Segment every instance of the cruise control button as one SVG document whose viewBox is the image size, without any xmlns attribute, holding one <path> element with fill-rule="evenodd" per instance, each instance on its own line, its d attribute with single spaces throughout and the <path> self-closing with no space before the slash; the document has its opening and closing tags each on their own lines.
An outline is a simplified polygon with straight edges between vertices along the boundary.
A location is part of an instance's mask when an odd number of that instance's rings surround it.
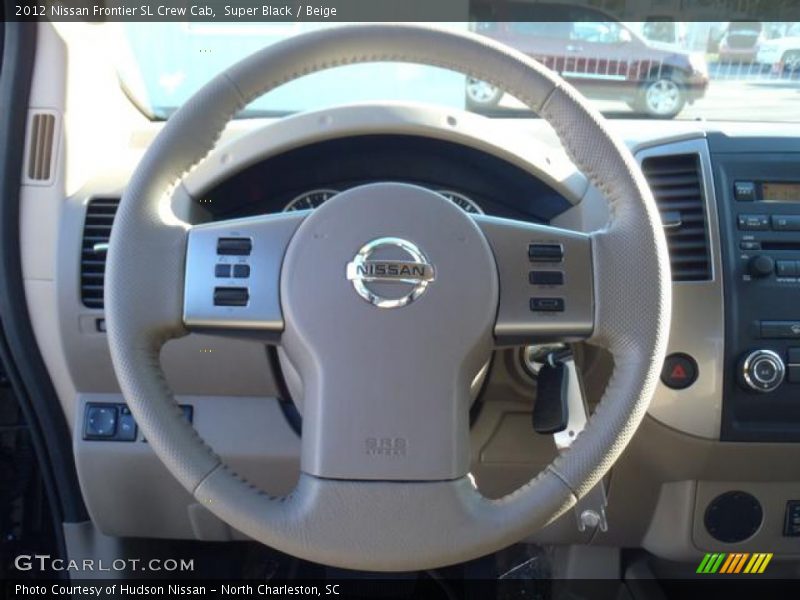
<svg viewBox="0 0 800 600">
<path fill-rule="evenodd" d="M 698 375 L 698 367 L 696 362 L 691 356 L 681 353 L 675 353 L 666 357 L 661 375 L 661 380 L 668 388 L 679 390 L 687 388 L 693 384 L 697 379 Z"/>
<path fill-rule="evenodd" d="M 249 255 L 252 250 L 252 240 L 249 238 L 219 238 L 217 244 L 217 253 L 220 255 L 237 255 L 242 256 Z"/>
<path fill-rule="evenodd" d="M 217 287 L 214 291 L 214 306 L 227 306 L 236 307 L 247 306 L 249 299 L 249 292 L 248 288 L 229 287 Z"/>
<path fill-rule="evenodd" d="M 553 312 L 564 312 L 564 302 L 563 298 L 530 298 L 530 308 L 532 311 Z"/>
<path fill-rule="evenodd" d="M 564 281 L 564 273 L 561 271 L 531 271 L 529 274 L 529 282 L 533 285 L 563 285 Z"/>
<path fill-rule="evenodd" d="M 529 245 L 529 259 L 533 262 L 561 262 L 564 254 L 563 247 L 561 244 L 551 243 L 533 243 Z"/>
</svg>

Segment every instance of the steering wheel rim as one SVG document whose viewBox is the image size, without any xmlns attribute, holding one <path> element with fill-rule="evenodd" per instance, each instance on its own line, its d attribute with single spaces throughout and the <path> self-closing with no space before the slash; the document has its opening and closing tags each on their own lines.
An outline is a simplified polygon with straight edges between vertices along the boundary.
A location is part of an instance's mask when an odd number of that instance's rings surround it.
<svg viewBox="0 0 800 600">
<path fill-rule="evenodd" d="M 144 156 L 123 195 L 111 237 L 107 263 L 105 301 L 109 346 L 122 392 L 149 443 L 166 467 L 194 497 L 220 518 L 256 540 L 305 559 L 350 568 L 393 571 L 421 569 L 467 560 L 513 543 L 554 520 L 590 490 L 611 467 L 638 428 L 655 388 L 666 348 L 671 304 L 671 283 L 666 243 L 654 201 L 630 152 L 606 130 L 602 117 L 570 86 L 527 56 L 478 36 L 407 25 L 357 25 L 311 32 L 267 47 L 215 77 L 172 116 Z M 285 498 L 270 498 L 229 470 L 184 419 L 158 363 L 159 350 L 167 340 L 187 334 L 186 303 L 192 293 L 187 267 L 193 263 L 192 227 L 176 218 L 169 208 L 173 196 L 187 193 L 181 178 L 210 152 L 227 122 L 253 99 L 302 75 L 344 64 L 387 61 L 408 62 L 443 67 L 487 81 L 514 95 L 551 124 L 571 158 L 608 200 L 611 218 L 605 229 L 585 236 L 542 226 L 513 225 L 495 220 L 459 221 L 450 204 L 402 186 L 379 187 L 380 196 L 403 195 L 403 201 L 387 201 L 381 210 L 397 210 L 398 220 L 413 216 L 396 207 L 427 203 L 467 240 L 489 281 L 474 314 L 494 305 L 500 318 L 506 313 L 500 295 L 511 260 L 501 260 L 504 240 L 554 239 L 577 248 L 590 268 L 591 328 L 567 335 L 608 348 L 614 360 L 614 372 L 594 414 L 571 448 L 526 485 L 502 499 L 490 502 L 478 493 L 466 471 L 463 418 L 444 438 L 454 454 L 430 471 L 412 469 L 414 481 L 403 480 L 404 466 L 384 480 L 369 467 L 357 466 L 350 473 L 347 456 L 336 464 L 320 459 L 325 440 L 313 433 L 304 438 L 303 470 L 297 488 Z M 296 266 L 306 259 L 292 240 L 299 235 L 312 235 L 324 216 L 344 216 L 351 205 L 370 211 L 364 200 L 371 191 L 360 188 L 348 199 L 307 216 L 276 216 L 257 223 L 267 231 L 281 283 L 271 302 L 282 320 L 281 303 L 292 291 L 289 270 L 282 271 L 283 250 Z M 477 364 L 494 338 L 505 334 L 498 321 L 489 332 L 482 320 L 470 335 L 470 359 Z M 307 331 L 288 320 L 274 328 L 293 341 L 296 357 L 310 354 L 304 343 Z M 522 330 L 527 335 L 542 331 L 531 326 Z M 464 408 L 455 397 L 451 408 Z M 496 260 L 494 273 L 486 257 Z"/>
</svg>

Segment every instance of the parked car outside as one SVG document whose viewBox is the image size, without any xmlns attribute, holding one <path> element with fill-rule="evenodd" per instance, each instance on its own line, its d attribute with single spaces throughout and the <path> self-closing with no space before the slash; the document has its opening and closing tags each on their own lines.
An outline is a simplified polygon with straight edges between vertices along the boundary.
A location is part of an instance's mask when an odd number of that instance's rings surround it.
<svg viewBox="0 0 800 600">
<path fill-rule="evenodd" d="M 719 44 L 719 62 L 750 63 L 755 61 L 760 43 L 765 42 L 762 22 L 730 22 Z"/>
<path fill-rule="evenodd" d="M 526 21 L 473 23 L 473 31 L 515 48 L 536 59 L 569 81 L 588 97 L 595 99 L 621 99 L 637 112 L 658 118 L 671 118 L 677 115 L 687 103 L 691 103 L 705 95 L 709 79 L 704 55 L 686 53 L 673 45 L 647 41 L 623 24 L 598 11 L 570 9 L 569 13 L 575 20 L 538 22 Z M 492 109 L 500 103 L 504 93 L 486 82 L 468 78 L 466 91 L 468 107 L 477 111 Z M 557 10 L 558 5 L 551 5 L 550 10 Z"/>
<path fill-rule="evenodd" d="M 786 72 L 793 73 L 800 73 L 800 23 L 796 23 L 787 30 L 786 37 L 781 37 L 761 43 L 757 55 L 757 62 L 761 64 L 770 65 L 773 72 L 778 73 Z"/>
</svg>

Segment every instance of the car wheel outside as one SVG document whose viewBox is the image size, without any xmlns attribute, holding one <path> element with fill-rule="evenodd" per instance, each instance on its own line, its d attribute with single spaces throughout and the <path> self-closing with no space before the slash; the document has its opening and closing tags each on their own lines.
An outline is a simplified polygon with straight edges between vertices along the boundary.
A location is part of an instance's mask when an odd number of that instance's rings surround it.
<svg viewBox="0 0 800 600">
<path fill-rule="evenodd" d="M 687 97 L 685 89 L 681 82 L 671 74 L 664 74 L 659 77 L 651 79 L 642 86 L 639 97 L 634 106 L 635 110 L 653 118 L 673 118 L 682 110 L 686 103 Z"/>
<path fill-rule="evenodd" d="M 800 51 L 795 50 L 785 53 L 782 60 L 783 67 L 785 72 L 792 74 L 796 73 L 800 73 Z"/>
<path fill-rule="evenodd" d="M 477 79 L 469 77 L 466 82 L 466 90 L 467 108 L 491 108 L 498 105 L 504 93 L 502 90 L 487 82 Z"/>
</svg>

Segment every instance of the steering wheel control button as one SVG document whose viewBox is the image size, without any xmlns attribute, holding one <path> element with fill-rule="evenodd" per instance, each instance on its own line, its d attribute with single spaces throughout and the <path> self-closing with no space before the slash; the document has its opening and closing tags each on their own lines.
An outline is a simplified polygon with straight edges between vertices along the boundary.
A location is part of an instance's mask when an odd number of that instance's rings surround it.
<svg viewBox="0 0 800 600">
<path fill-rule="evenodd" d="M 215 278 L 231 278 L 231 264 L 217 264 L 215 267 Z"/>
<path fill-rule="evenodd" d="M 233 266 L 233 278 L 250 278 L 250 266 L 247 264 L 237 264 Z"/>
<path fill-rule="evenodd" d="M 661 375 L 661 380 L 664 385 L 675 390 L 681 390 L 690 387 L 698 379 L 699 371 L 696 361 L 689 355 L 682 353 L 675 353 L 667 356 L 665 360 Z"/>
<path fill-rule="evenodd" d="M 562 244 L 552 243 L 532 243 L 529 245 L 528 252 L 529 258 L 531 262 L 562 262 L 564 255 L 564 250 Z"/>
<path fill-rule="evenodd" d="M 770 219 L 768 215 L 760 214 L 740 214 L 738 217 L 738 229 L 745 231 L 761 231 L 770 229 Z"/>
<path fill-rule="evenodd" d="M 542 312 L 563 312 L 565 308 L 565 303 L 563 298 L 541 297 L 530 299 L 530 307 L 531 311 Z"/>
<path fill-rule="evenodd" d="M 346 278 L 351 281 L 356 293 L 368 302 L 379 308 L 399 308 L 407 305 L 421 296 L 435 279 L 435 268 L 415 244 L 403 239 L 392 237 L 386 237 L 373 240 L 363 246 L 346 268 Z"/>
<path fill-rule="evenodd" d="M 564 273 L 561 271 L 531 271 L 529 274 L 529 282 L 533 285 L 564 285 Z"/>
<path fill-rule="evenodd" d="M 785 366 L 780 356 L 771 350 L 755 350 L 743 358 L 740 369 L 740 379 L 745 387 L 758 392 L 771 392 L 781 385 L 785 376 Z"/>
<path fill-rule="evenodd" d="M 221 255 L 242 256 L 250 255 L 252 251 L 252 240 L 249 238 L 219 238 L 217 244 L 217 254 Z"/>
<path fill-rule="evenodd" d="M 115 405 L 99 404 L 88 404 L 86 408 L 84 427 L 84 439 L 110 439 L 114 437 L 117 431 L 118 410 Z"/>
<path fill-rule="evenodd" d="M 760 321 L 760 330 L 761 338 L 770 339 L 800 339 L 800 321 Z"/>
<path fill-rule="evenodd" d="M 247 306 L 249 299 L 249 292 L 248 288 L 242 287 L 216 287 L 214 290 L 214 306 L 242 307 Z"/>
</svg>

